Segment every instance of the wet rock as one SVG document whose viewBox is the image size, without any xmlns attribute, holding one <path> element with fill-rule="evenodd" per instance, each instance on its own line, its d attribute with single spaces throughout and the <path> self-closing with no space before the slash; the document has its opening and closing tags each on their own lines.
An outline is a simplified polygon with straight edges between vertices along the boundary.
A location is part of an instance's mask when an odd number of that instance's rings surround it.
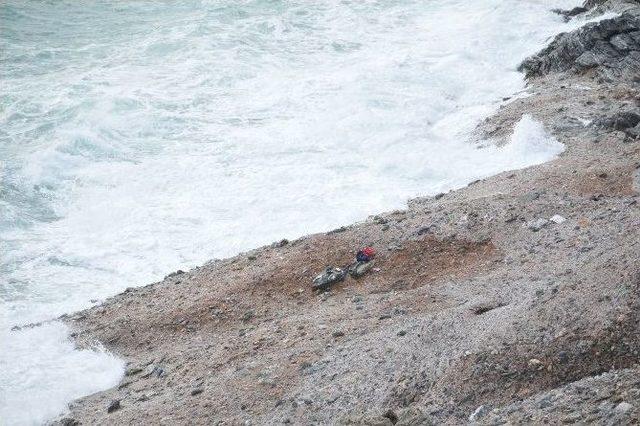
<svg viewBox="0 0 640 426">
<path fill-rule="evenodd" d="M 177 270 L 177 271 L 171 273 L 164 277 L 166 278 L 163 279 L 168 279 L 176 277 L 181 275 L 185 273 L 185 272 L 181 270 Z"/>
<path fill-rule="evenodd" d="M 107 412 L 110 413 L 111 413 L 121 408 L 120 400 L 114 400 L 110 402 L 110 403 L 107 407 Z"/>
<path fill-rule="evenodd" d="M 585 7 L 573 7 L 575 8 L 569 10 L 557 9 L 553 9 L 552 11 L 557 14 L 561 15 L 564 19 L 566 23 L 567 22 L 572 18 L 589 10 Z"/>
<path fill-rule="evenodd" d="M 619 16 L 594 23 L 590 23 L 575 31 L 558 35 L 550 45 L 535 55 L 528 58 L 520 65 L 519 70 L 525 72 L 527 78 L 545 75 L 551 73 L 567 71 L 575 73 L 583 73 L 594 68 L 603 77 L 610 79 L 616 77 L 631 79 L 636 78 L 640 70 L 640 18 L 629 13 L 625 13 Z"/>
</svg>

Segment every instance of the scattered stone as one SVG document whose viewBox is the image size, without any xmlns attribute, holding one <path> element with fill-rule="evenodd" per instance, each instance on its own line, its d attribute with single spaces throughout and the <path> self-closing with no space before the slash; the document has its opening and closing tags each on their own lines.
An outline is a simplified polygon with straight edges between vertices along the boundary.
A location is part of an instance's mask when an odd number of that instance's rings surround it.
<svg viewBox="0 0 640 426">
<path fill-rule="evenodd" d="M 381 216 L 377 215 L 373 217 L 373 219 L 374 223 L 379 224 L 384 224 L 388 223 L 388 219 L 385 218 Z"/>
<path fill-rule="evenodd" d="M 143 371 L 143 369 L 139 367 L 132 367 L 128 369 L 127 369 L 125 373 L 125 376 L 131 376 L 139 373 Z"/>
<path fill-rule="evenodd" d="M 573 412 L 561 418 L 561 422 L 566 424 L 570 424 L 575 423 L 581 420 L 582 416 L 578 413 Z"/>
<path fill-rule="evenodd" d="M 485 405 L 481 405 L 470 415 L 468 419 L 471 423 L 477 421 L 483 417 L 489 412 L 489 408 Z"/>
<path fill-rule="evenodd" d="M 548 223 L 547 219 L 541 218 L 531 221 L 527 223 L 527 227 L 534 232 L 537 232 L 547 225 Z"/>
<path fill-rule="evenodd" d="M 567 219 L 562 216 L 557 214 L 553 216 L 548 220 L 557 224 L 561 224 L 566 221 L 566 220 Z"/>
<path fill-rule="evenodd" d="M 111 413 L 121 408 L 120 400 L 114 400 L 108 405 L 107 410 L 108 413 Z"/>
<path fill-rule="evenodd" d="M 202 388 L 196 388 L 191 391 L 191 395 L 194 396 L 198 395 L 202 393 L 203 393 L 204 389 Z"/>
<path fill-rule="evenodd" d="M 480 302 L 473 305 L 469 308 L 472 313 L 476 315 L 481 315 L 492 310 L 505 306 L 504 303 L 497 301 L 483 301 L 485 302 Z"/>
<path fill-rule="evenodd" d="M 289 244 L 289 240 L 287 239 L 283 239 L 276 243 L 275 242 L 275 247 L 276 247 L 280 248 L 285 246 Z"/>
<path fill-rule="evenodd" d="M 77 420 L 73 418 L 65 417 L 66 418 L 62 418 L 60 421 L 61 426 L 79 426 L 80 424 L 81 423 Z"/>
<path fill-rule="evenodd" d="M 118 390 L 119 390 L 123 389 L 127 387 L 133 383 L 132 381 L 122 381 L 118 386 Z"/>
<path fill-rule="evenodd" d="M 393 410 L 389 409 L 383 415 L 383 416 L 391 421 L 391 423 L 396 424 L 398 421 L 398 417 L 396 413 Z"/>
<path fill-rule="evenodd" d="M 626 413 L 632 409 L 633 407 L 633 405 L 627 402 L 624 402 L 624 401 L 620 403 L 615 407 L 615 410 L 621 413 Z"/>
<path fill-rule="evenodd" d="M 332 337 L 336 338 L 344 336 L 346 334 L 343 331 L 339 330 L 332 332 Z"/>
<path fill-rule="evenodd" d="M 173 278 L 180 275 L 184 274 L 185 272 L 181 270 L 177 270 L 177 271 L 171 273 L 164 277 L 165 281 L 167 279 Z"/>
<path fill-rule="evenodd" d="M 142 402 L 147 401 L 158 394 L 154 393 L 156 392 L 144 392 L 137 400 L 137 401 Z"/>
<path fill-rule="evenodd" d="M 349 274 L 354 278 L 358 278 L 362 276 L 372 269 L 375 263 L 374 259 L 369 261 L 358 261 L 353 264 L 349 267 Z"/>
<path fill-rule="evenodd" d="M 255 311 L 253 310 L 249 310 L 245 312 L 242 317 L 242 321 L 246 323 L 247 322 L 248 322 L 255 317 Z"/>
<path fill-rule="evenodd" d="M 532 368 L 538 369 L 542 369 L 544 367 L 542 361 L 538 360 L 540 359 L 533 358 L 528 361 L 528 366 Z"/>
<path fill-rule="evenodd" d="M 165 375 L 165 371 L 161 366 L 152 364 L 145 369 L 143 375 L 140 377 L 145 378 L 154 377 L 159 378 L 164 376 Z"/>
<path fill-rule="evenodd" d="M 407 333 L 407 331 L 405 330 L 400 330 L 399 332 L 398 330 L 397 336 L 400 336 L 401 337 L 406 335 Z"/>
<path fill-rule="evenodd" d="M 347 229 L 347 227 L 343 226 L 338 228 L 337 228 L 328 232 L 327 231 L 327 235 L 330 235 L 345 232 Z"/>
<path fill-rule="evenodd" d="M 610 116 L 599 119 L 594 122 L 594 126 L 600 128 L 611 129 L 621 131 L 626 131 L 635 127 L 640 123 L 640 114 L 634 111 L 621 111 L 623 112 L 618 112 Z"/>
<path fill-rule="evenodd" d="M 432 228 L 432 226 L 430 225 L 428 226 L 422 227 L 415 233 L 419 236 L 430 233 Z"/>
</svg>

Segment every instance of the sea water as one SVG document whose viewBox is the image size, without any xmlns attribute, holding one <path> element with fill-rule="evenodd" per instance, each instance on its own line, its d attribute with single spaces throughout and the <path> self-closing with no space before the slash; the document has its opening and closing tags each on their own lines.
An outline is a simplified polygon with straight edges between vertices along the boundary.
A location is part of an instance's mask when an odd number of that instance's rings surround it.
<svg viewBox="0 0 640 426">
<path fill-rule="evenodd" d="M 124 363 L 99 347 L 77 351 L 69 339 L 69 330 L 54 318 L 93 305 L 129 286 L 148 284 L 179 268 L 184 269 L 280 239 L 328 229 L 363 219 L 367 215 L 404 206 L 408 197 L 445 191 L 498 172 L 547 161 L 563 150 L 532 117 L 524 117 L 506 147 L 480 146 L 470 137 L 475 124 L 499 107 L 502 98 L 523 92 L 525 85 L 516 65 L 559 33 L 580 24 L 564 22 L 549 9 L 576 6 L 579 0 L 364 0 L 66 1 L 4 0 L 0 5 L 0 417 L 2 424 L 39 424 L 65 411 L 68 401 L 115 385 L 121 377 Z M 42 321 L 43 325 L 11 331 L 13 326 Z"/>
</svg>

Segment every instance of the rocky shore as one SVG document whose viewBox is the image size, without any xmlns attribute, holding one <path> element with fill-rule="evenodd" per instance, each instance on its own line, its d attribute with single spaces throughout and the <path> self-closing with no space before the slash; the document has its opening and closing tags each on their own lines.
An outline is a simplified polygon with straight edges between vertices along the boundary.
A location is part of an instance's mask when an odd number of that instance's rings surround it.
<svg viewBox="0 0 640 426">
<path fill-rule="evenodd" d="M 557 160 L 522 170 L 506 172 L 449 193 L 410 200 L 408 209 L 377 215 L 364 222 L 291 241 L 283 241 L 188 271 L 171 273 L 163 281 L 127 291 L 94 308 L 65 317 L 80 347 L 97 340 L 128 362 L 128 370 L 118 387 L 73 402 L 69 413 L 55 424 L 333 424 L 376 425 L 582 423 L 637 424 L 640 414 L 640 6 L 638 2 L 588 0 L 583 11 L 559 11 L 568 17 L 612 11 L 620 14 L 555 38 L 547 48 L 522 63 L 531 96 L 506 100 L 497 113 L 480 124 L 477 137 L 502 143 L 525 113 L 537 119 L 567 149 Z M 349 277 L 326 292 L 312 292 L 310 282 L 327 265 L 345 265 L 363 245 L 378 248 L 375 268 L 359 279 Z"/>
</svg>

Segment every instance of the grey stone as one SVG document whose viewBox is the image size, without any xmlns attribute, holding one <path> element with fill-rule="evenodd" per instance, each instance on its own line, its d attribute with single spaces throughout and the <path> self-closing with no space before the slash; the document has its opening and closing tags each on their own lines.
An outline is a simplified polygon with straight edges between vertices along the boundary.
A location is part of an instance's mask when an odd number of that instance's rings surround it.
<svg viewBox="0 0 640 426">
<path fill-rule="evenodd" d="M 527 227 L 531 230 L 535 232 L 539 231 L 540 230 L 548 224 L 548 220 L 543 218 L 539 218 L 539 219 L 534 220 L 527 223 Z"/>
<path fill-rule="evenodd" d="M 156 365 L 152 364 L 148 366 L 147 366 L 144 371 L 142 376 L 140 377 L 144 378 L 153 377 L 157 378 L 162 377 L 165 375 L 165 370 L 160 365 Z"/>
<path fill-rule="evenodd" d="M 469 416 L 468 420 L 471 422 L 477 421 L 483 417 L 489 412 L 489 408 L 485 405 L 481 405 Z"/>
<path fill-rule="evenodd" d="M 120 401 L 121 400 L 114 400 L 112 401 L 111 401 L 107 408 L 107 412 L 110 413 L 111 413 L 121 408 Z"/>
<path fill-rule="evenodd" d="M 621 413 L 626 413 L 632 409 L 633 409 L 633 405 L 627 402 L 624 402 L 624 401 L 620 403 L 615 407 L 615 410 Z"/>
</svg>

